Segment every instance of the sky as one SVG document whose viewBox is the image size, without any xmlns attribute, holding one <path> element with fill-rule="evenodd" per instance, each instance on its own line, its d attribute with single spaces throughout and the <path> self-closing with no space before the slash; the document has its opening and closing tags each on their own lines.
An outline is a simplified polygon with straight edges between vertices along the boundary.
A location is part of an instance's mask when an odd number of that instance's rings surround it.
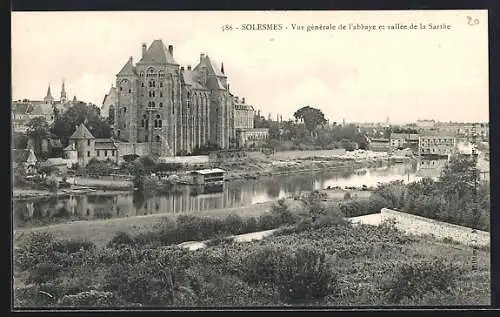
<svg viewBox="0 0 500 317">
<path fill-rule="evenodd" d="M 52 94 L 58 100 L 64 77 L 68 97 L 100 105 L 112 84 L 116 85 L 116 75 L 131 55 L 135 63 L 140 59 L 142 42 L 149 46 L 156 38 L 174 47 L 174 59 L 183 66 L 196 65 L 202 52 L 219 64 L 223 63 L 232 94 L 242 97 L 267 117 L 270 112 L 274 119 L 278 113 L 285 119 L 291 118 L 296 110 L 307 105 L 321 109 L 331 122 L 385 122 L 387 117 L 391 123 L 413 122 L 420 119 L 432 119 L 440 121 L 488 121 L 489 103 L 487 10 L 455 11 L 221 11 L 79 12 L 12 12 L 12 100 L 24 99 L 43 100 L 50 82 Z M 242 30 L 248 24 L 281 24 L 281 30 Z M 306 31 L 309 25 L 334 25 L 336 30 Z M 398 24 L 408 26 L 414 23 L 418 28 L 389 30 L 387 26 Z M 350 24 L 375 25 L 375 29 L 349 29 Z M 429 29 L 429 23 L 436 25 L 448 24 L 450 29 L 441 30 Z M 306 30 L 294 30 L 293 25 L 304 25 Z M 232 31 L 223 31 L 223 25 L 232 25 Z M 345 25 L 347 30 L 339 30 L 339 24 Z M 425 30 L 419 29 L 421 23 L 427 26 Z"/>
</svg>

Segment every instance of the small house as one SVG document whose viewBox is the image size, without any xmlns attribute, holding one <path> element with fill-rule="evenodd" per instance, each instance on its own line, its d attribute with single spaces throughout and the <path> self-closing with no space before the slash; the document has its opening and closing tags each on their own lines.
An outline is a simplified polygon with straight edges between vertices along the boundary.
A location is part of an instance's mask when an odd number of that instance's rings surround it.
<svg viewBox="0 0 500 317">
<path fill-rule="evenodd" d="M 209 169 L 197 170 L 192 172 L 193 180 L 194 184 L 199 185 L 219 185 L 223 184 L 224 180 L 225 171 L 221 169 L 217 168 L 213 168 L 215 169 Z"/>
<path fill-rule="evenodd" d="M 11 152 L 13 152 L 13 162 L 14 168 L 17 167 L 22 167 L 27 174 L 29 174 L 36 173 L 38 160 L 32 148 L 28 148 L 26 149 L 15 149 Z"/>
</svg>

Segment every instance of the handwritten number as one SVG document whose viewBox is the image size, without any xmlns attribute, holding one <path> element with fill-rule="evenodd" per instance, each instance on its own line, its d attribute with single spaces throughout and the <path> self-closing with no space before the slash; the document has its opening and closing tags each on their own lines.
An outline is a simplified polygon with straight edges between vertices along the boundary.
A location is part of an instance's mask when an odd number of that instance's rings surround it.
<svg viewBox="0 0 500 317">
<path fill-rule="evenodd" d="M 468 16 L 467 15 L 468 24 L 472 26 L 474 25 L 478 25 L 479 24 L 479 20 L 476 18 L 473 19 L 472 17 Z"/>
</svg>

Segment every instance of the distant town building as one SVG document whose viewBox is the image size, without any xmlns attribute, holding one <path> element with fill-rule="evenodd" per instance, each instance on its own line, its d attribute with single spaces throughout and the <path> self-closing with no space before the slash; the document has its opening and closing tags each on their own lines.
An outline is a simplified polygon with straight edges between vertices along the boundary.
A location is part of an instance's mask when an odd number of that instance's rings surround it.
<svg viewBox="0 0 500 317">
<path fill-rule="evenodd" d="M 416 122 L 416 126 L 419 128 L 424 128 L 424 129 L 428 128 L 432 128 L 434 127 L 436 123 L 435 120 L 417 120 Z"/>
<path fill-rule="evenodd" d="M 389 152 L 390 150 L 390 140 L 385 138 L 371 138 L 369 144 L 369 148 L 371 151 L 378 152 Z"/>
<path fill-rule="evenodd" d="M 423 156 L 427 156 L 446 157 L 452 154 L 456 151 L 456 139 L 454 136 L 434 135 L 420 135 L 419 140 L 419 154 Z"/>
<path fill-rule="evenodd" d="M 245 104 L 245 98 L 241 98 L 241 102 L 239 97 L 234 97 L 234 125 L 235 129 L 250 129 L 254 128 L 254 123 L 255 111 L 252 105 Z"/>
<path fill-rule="evenodd" d="M 36 156 L 32 147 L 29 146 L 25 149 L 12 149 L 12 156 L 13 168 L 20 167 L 24 169 L 24 172 L 28 174 L 36 172 L 36 167 L 38 162 L 38 158 Z"/>
<path fill-rule="evenodd" d="M 236 130 L 236 142 L 238 147 L 251 148 L 256 148 L 264 146 L 268 140 L 268 128 L 255 128 L 253 129 L 240 129 Z"/>
<path fill-rule="evenodd" d="M 12 102 L 11 115 L 13 130 L 16 132 L 26 132 L 27 127 L 26 125 L 33 117 L 43 117 L 50 125 L 55 118 L 55 111 L 62 113 L 77 102 L 76 97 L 73 98 L 73 101 L 68 101 L 66 95 L 65 85 L 63 80 L 60 98 L 58 101 L 53 98 L 51 91 L 50 84 L 49 84 L 46 95 L 42 100 L 31 100 L 25 99 Z"/>
<path fill-rule="evenodd" d="M 391 150 L 394 150 L 408 148 L 412 149 L 412 151 L 416 152 L 418 151 L 419 135 L 420 134 L 406 133 L 391 133 L 390 138 Z"/>
</svg>

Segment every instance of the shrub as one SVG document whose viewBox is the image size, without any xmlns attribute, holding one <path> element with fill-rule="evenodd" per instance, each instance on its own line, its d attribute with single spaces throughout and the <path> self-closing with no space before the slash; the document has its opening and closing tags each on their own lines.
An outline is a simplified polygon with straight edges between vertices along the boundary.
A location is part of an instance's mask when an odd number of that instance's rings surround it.
<svg viewBox="0 0 500 317">
<path fill-rule="evenodd" d="M 312 247 L 306 246 L 294 250 L 290 248 L 276 247 L 266 247 L 259 249 L 248 256 L 244 264 L 245 269 L 244 278 L 250 283 L 263 283 L 274 284 L 279 290 L 281 297 L 288 302 L 299 302 L 322 298 L 331 293 L 336 293 L 337 289 L 337 275 L 332 264 L 331 259 L 327 258 L 326 254 Z"/>
<path fill-rule="evenodd" d="M 133 236 L 126 232 L 121 231 L 117 233 L 113 237 L 108 244 L 109 247 L 112 247 L 114 245 L 129 245 L 135 243 L 135 240 Z"/>
<path fill-rule="evenodd" d="M 435 260 L 431 261 L 424 261 L 400 264 L 391 280 L 385 283 L 383 288 L 390 301 L 397 303 L 406 298 L 412 300 L 421 298 L 425 294 L 431 291 L 437 290 L 443 292 L 449 291 L 455 283 L 460 272 L 450 263 L 445 263 L 441 260 Z"/>
</svg>

